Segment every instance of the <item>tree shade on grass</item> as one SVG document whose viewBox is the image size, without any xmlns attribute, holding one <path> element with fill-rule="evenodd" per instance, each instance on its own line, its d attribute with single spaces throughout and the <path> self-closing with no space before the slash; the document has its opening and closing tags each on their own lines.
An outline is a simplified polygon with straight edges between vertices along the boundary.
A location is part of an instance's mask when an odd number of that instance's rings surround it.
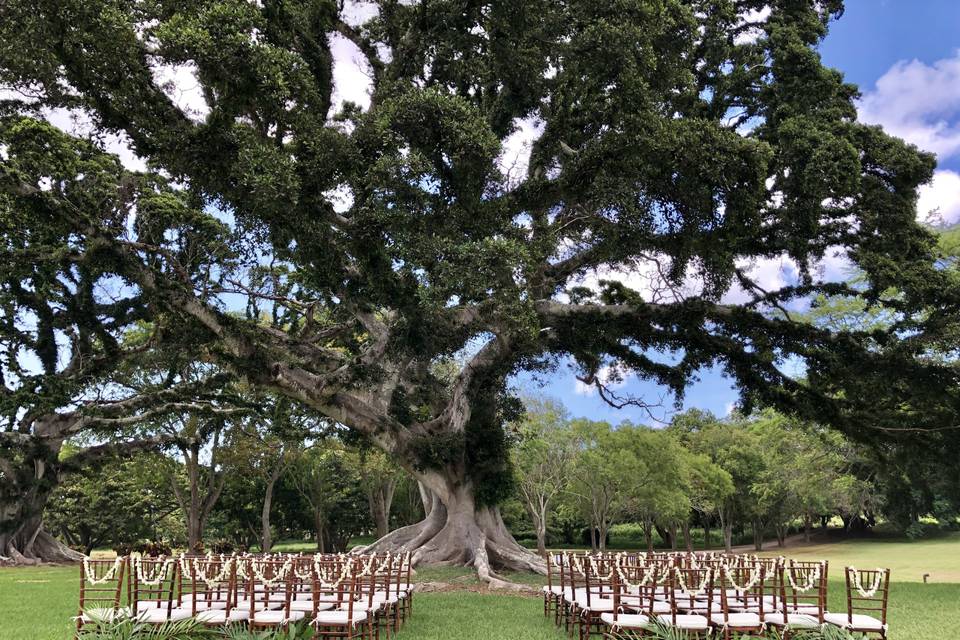
<svg viewBox="0 0 960 640">
<path fill-rule="evenodd" d="M 401 631 L 396 640 L 561 640 L 565 636 L 542 616 L 542 601 L 538 598 L 459 591 L 418 594 L 415 616 Z M 0 568 L 0 640 L 69 640 L 72 632 L 71 616 L 76 614 L 78 580 L 76 567 Z M 891 589 L 890 625 L 892 640 L 952 640 L 960 623 L 960 584 L 928 584 L 895 582 Z M 418 580 L 439 581 L 458 581 L 468 587 L 478 587 L 476 575 L 462 568 L 427 568 L 419 573 Z M 834 579 L 830 584 L 830 608 L 843 611 L 843 583 Z M 512 580 L 538 583 L 543 579 L 536 574 L 508 575 Z"/>
</svg>

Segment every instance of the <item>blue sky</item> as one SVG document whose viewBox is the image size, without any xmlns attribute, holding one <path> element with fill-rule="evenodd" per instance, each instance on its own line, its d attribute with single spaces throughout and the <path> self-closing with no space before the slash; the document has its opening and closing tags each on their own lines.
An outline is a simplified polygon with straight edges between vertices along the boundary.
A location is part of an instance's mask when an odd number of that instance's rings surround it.
<svg viewBox="0 0 960 640">
<path fill-rule="evenodd" d="M 847 80 L 859 85 L 864 97 L 860 104 L 861 119 L 884 126 L 888 130 L 938 155 L 939 167 L 933 183 L 922 192 L 918 208 L 921 214 L 937 208 L 944 222 L 960 221 L 960 0 L 848 0 L 845 15 L 832 24 L 830 34 L 820 48 L 825 64 L 841 70 Z M 540 386 L 524 374 L 515 383 L 523 389 L 560 399 L 573 415 L 618 422 L 625 420 L 651 422 L 646 414 L 636 409 L 614 410 L 577 382 L 571 371 L 562 366 Z M 721 416 L 728 413 L 738 396 L 731 382 L 718 370 L 707 370 L 687 391 L 684 406 L 707 409 Z M 656 385 L 631 379 L 617 391 L 657 401 L 665 391 Z M 672 410 L 669 398 L 665 410 Z"/>
</svg>

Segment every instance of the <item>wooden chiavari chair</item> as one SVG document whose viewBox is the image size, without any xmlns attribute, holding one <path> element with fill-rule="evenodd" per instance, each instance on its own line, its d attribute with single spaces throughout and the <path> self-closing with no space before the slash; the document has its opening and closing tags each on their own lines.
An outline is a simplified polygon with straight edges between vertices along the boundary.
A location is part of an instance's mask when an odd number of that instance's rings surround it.
<svg viewBox="0 0 960 640">
<path fill-rule="evenodd" d="M 658 616 L 658 620 L 664 624 L 683 630 L 692 638 L 707 638 L 711 631 L 710 618 L 713 608 L 713 595 L 714 581 L 713 570 L 709 568 L 683 568 L 674 566 L 670 567 L 669 592 L 671 599 L 671 613 Z M 699 600 L 703 596 L 706 600 Z"/>
<path fill-rule="evenodd" d="M 716 570 L 719 602 L 715 598 L 713 603 L 719 605 L 718 610 L 709 615 L 710 622 L 727 640 L 735 634 L 760 634 L 764 629 L 764 587 L 766 575 L 765 567 L 759 563 L 754 565 L 744 564 L 737 566 L 722 566 Z"/>
<path fill-rule="evenodd" d="M 556 571 L 560 568 L 562 560 L 562 555 L 558 554 L 548 553 L 546 558 L 547 576 L 547 584 L 542 587 L 544 616 L 549 617 L 553 612 L 556 620 L 556 611 L 559 606 L 559 602 L 562 595 L 562 586 Z"/>
<path fill-rule="evenodd" d="M 181 607 L 189 611 L 192 617 L 205 626 L 215 627 L 244 622 L 249 619 L 249 610 L 237 606 L 237 561 L 231 556 L 189 558 L 189 565 L 181 561 L 181 574 L 185 573 L 185 565 L 189 567 L 189 592 L 180 595 Z"/>
<path fill-rule="evenodd" d="M 603 637 L 612 640 L 618 640 L 625 637 L 637 637 L 645 635 L 654 624 L 654 595 L 656 588 L 656 568 L 637 564 L 629 564 L 629 560 L 618 564 L 611 581 L 613 611 L 602 613 L 600 617 L 604 626 Z"/>
<path fill-rule="evenodd" d="M 128 614 L 128 610 L 121 608 L 120 604 L 125 575 L 128 565 L 128 558 L 118 557 L 116 559 L 104 560 L 84 559 L 80 567 L 79 611 L 76 620 L 77 635 L 86 626 L 109 622 L 121 616 Z"/>
<path fill-rule="evenodd" d="M 174 607 L 175 586 L 178 580 L 179 563 L 176 558 L 161 557 L 153 558 L 137 557 L 132 560 L 131 567 L 132 598 L 131 603 L 132 616 L 139 621 L 148 624 L 161 624 L 190 618 L 190 612 L 180 607 Z"/>
<path fill-rule="evenodd" d="M 378 607 L 376 620 L 378 624 L 382 624 L 388 638 L 399 629 L 400 608 L 401 604 L 399 595 L 400 573 L 401 569 L 400 565 L 391 554 L 387 553 L 376 557 L 374 572 L 375 588 L 373 596 L 373 601 Z"/>
<path fill-rule="evenodd" d="M 582 594 L 584 589 L 583 584 L 584 577 L 581 572 L 583 565 L 586 561 L 587 554 L 566 553 L 564 557 L 564 563 L 561 567 L 562 595 L 560 600 L 559 619 L 568 635 L 572 635 L 572 629 L 574 625 L 577 607 L 576 602 L 578 594 Z"/>
<path fill-rule="evenodd" d="M 268 556 L 261 558 L 251 558 L 247 560 L 247 592 L 249 596 L 248 622 L 249 628 L 286 628 L 291 622 L 296 623 L 306 617 L 306 612 L 291 610 L 293 579 L 293 561 L 289 558 Z"/>
<path fill-rule="evenodd" d="M 580 640 L 586 640 L 595 631 L 599 633 L 603 631 L 601 617 L 602 613 L 609 613 L 614 611 L 614 602 L 612 596 L 612 579 L 616 572 L 615 558 L 606 554 L 588 555 L 581 566 L 584 579 L 584 590 L 576 595 L 575 604 L 578 615 L 578 628 Z"/>
<path fill-rule="evenodd" d="M 851 567 L 845 567 L 847 613 L 826 613 L 823 617 L 826 622 L 851 632 L 885 639 L 888 627 L 886 618 L 889 592 L 889 569 L 874 569 L 862 570 Z"/>
<path fill-rule="evenodd" d="M 335 593 L 337 597 L 336 606 L 331 610 L 315 610 L 312 617 L 312 625 L 317 638 L 335 638 L 339 640 L 348 640 L 361 637 L 373 638 L 373 629 L 372 618 L 364 609 L 362 602 L 363 590 L 361 582 L 358 578 L 355 563 L 350 559 L 344 558 L 325 562 L 318 566 L 313 588 L 315 593 Z"/>
<path fill-rule="evenodd" d="M 798 632 L 802 633 L 819 629 L 823 623 L 826 594 L 826 563 L 782 563 L 777 570 L 777 589 L 780 595 L 772 610 L 763 617 L 768 627 L 777 631 L 782 640 L 788 640 Z"/>
</svg>

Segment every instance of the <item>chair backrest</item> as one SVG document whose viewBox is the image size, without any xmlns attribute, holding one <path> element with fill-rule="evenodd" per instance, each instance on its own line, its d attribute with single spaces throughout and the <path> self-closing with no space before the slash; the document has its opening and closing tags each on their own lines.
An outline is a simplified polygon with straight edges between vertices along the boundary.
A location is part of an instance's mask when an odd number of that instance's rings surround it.
<svg viewBox="0 0 960 640">
<path fill-rule="evenodd" d="M 709 618 L 713 610 L 714 570 L 709 567 L 687 568 L 673 566 L 670 570 L 670 584 L 671 622 L 675 625 L 678 610 L 697 608 L 698 612 L 705 610 L 704 614 Z M 697 598 L 706 598 L 705 605 L 697 606 Z"/>
<path fill-rule="evenodd" d="M 236 559 L 231 556 L 209 556 L 205 557 L 182 557 L 180 563 L 180 574 L 187 577 L 182 581 L 183 587 L 179 597 L 182 607 L 189 608 L 194 617 L 199 612 L 213 608 L 224 609 L 228 615 L 236 605 L 237 578 L 236 573 Z"/>
<path fill-rule="evenodd" d="M 762 620 L 767 604 L 764 599 L 766 582 L 766 567 L 761 563 L 753 564 L 723 565 L 716 572 L 716 583 L 720 598 L 720 607 L 725 625 L 729 620 L 729 614 L 742 609 L 755 609 Z"/>
<path fill-rule="evenodd" d="M 352 558 L 332 557 L 316 557 L 314 563 L 315 569 L 313 573 L 314 579 L 312 590 L 313 594 L 313 617 L 316 618 L 318 613 L 321 594 L 336 594 L 335 608 L 342 611 L 346 611 L 348 620 L 352 620 L 354 607 L 358 594 L 358 584 L 354 575 L 354 563 Z"/>
<path fill-rule="evenodd" d="M 128 566 L 128 559 L 124 557 L 118 557 L 110 560 L 100 559 L 84 558 L 80 566 L 80 576 L 79 609 L 80 613 L 89 609 L 105 609 L 118 610 L 120 603 L 125 574 Z"/>
<path fill-rule="evenodd" d="M 881 623 L 886 625 L 887 603 L 888 605 L 890 570 L 882 568 L 870 569 L 857 569 L 849 565 L 845 570 L 846 578 L 848 621 L 852 623 L 853 614 L 864 614 L 880 619 Z"/>
<path fill-rule="evenodd" d="M 165 610 L 168 618 L 173 605 L 174 594 L 178 573 L 179 564 L 176 558 L 160 556 L 155 558 L 149 557 L 134 557 L 131 562 L 132 601 L 131 608 L 134 616 L 138 615 L 148 606 L 158 609 Z"/>
<path fill-rule="evenodd" d="M 249 621 L 255 624 L 257 611 L 275 608 L 279 603 L 284 611 L 284 618 L 289 618 L 292 589 L 293 562 L 291 558 L 280 556 L 264 556 L 247 558 L 247 597 L 249 601 Z"/>
<path fill-rule="evenodd" d="M 822 624 L 826 606 L 828 566 L 826 562 L 790 561 L 780 567 L 778 581 L 780 596 L 780 609 L 783 613 L 785 623 L 789 613 L 800 613 L 814 617 Z"/>
<path fill-rule="evenodd" d="M 625 562 L 619 562 L 611 582 L 612 595 L 614 603 L 613 617 L 616 619 L 621 608 L 627 606 L 644 614 L 652 616 L 658 576 L 657 566 L 648 566 L 636 563 L 636 558 L 633 563 Z"/>
</svg>

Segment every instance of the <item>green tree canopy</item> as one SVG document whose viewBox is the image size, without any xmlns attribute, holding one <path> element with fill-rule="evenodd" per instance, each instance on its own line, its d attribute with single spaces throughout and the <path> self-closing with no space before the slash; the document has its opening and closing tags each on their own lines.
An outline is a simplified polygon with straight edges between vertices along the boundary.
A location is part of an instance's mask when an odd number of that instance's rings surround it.
<svg viewBox="0 0 960 640">
<path fill-rule="evenodd" d="M 855 119 L 857 89 L 821 63 L 817 49 L 840 0 L 630 0 L 626 2 L 376 2 L 376 15 L 361 23 L 346 4 L 328 1 L 164 0 L 9 0 L 0 7 L 0 83 L 25 97 L 4 102 L 0 212 L 4 242 L 4 341 L 39 353 L 48 387 L 63 376 L 51 336 L 72 327 L 76 348 L 103 344 L 136 314 L 166 320 L 178 330 L 154 343 L 288 396 L 365 435 L 413 473 L 441 505 L 418 529 L 403 528 L 382 539 L 381 550 L 429 544 L 418 559 L 543 568 L 507 534 L 494 504 L 510 491 L 505 423 L 517 415 L 505 381 L 519 370 L 544 370 L 567 358 L 610 404 L 648 406 L 649 399 L 616 396 L 603 371 L 627 371 L 681 395 L 700 368 L 717 364 L 737 382 L 745 410 L 759 402 L 811 417 L 866 438 L 894 438 L 906 412 L 919 430 L 954 421 L 956 371 L 921 357 L 958 305 L 955 282 L 937 266 L 933 237 L 916 222 L 916 188 L 931 178 L 934 158 Z M 831 330 L 782 313 L 791 302 L 819 293 L 847 293 L 872 301 L 895 286 L 901 322 L 886 331 Z M 124 135 L 156 173 L 133 177 L 109 157 L 22 118 L 41 109 L 76 109 L 90 116 L 96 135 Z M 368 106 L 336 102 L 332 50 L 336 40 L 356 49 L 371 79 Z M 797 284 L 765 292 L 750 274 L 750 262 L 785 256 L 799 265 Z M 867 276 L 861 289 L 821 280 L 816 267 L 828 252 L 841 250 Z M 538 131 L 521 172 L 502 166 L 507 141 L 524 126 Z M 182 71 L 198 86 L 204 108 L 187 113 L 162 79 Z M 86 296 L 79 305 L 63 300 L 62 274 L 79 269 Z M 452 381 L 436 376 L 435 362 L 455 355 L 466 363 Z M 97 285 L 110 281 L 130 294 L 108 309 Z M 6 383 L 29 390 L 31 375 L 20 373 Z M 243 316 L 227 309 L 238 298 L 246 300 Z M 4 406 L 14 416 L 25 392 Z M 803 381 L 790 375 L 798 362 L 806 372 Z M 10 372 L 24 369 L 6 355 Z"/>
</svg>

